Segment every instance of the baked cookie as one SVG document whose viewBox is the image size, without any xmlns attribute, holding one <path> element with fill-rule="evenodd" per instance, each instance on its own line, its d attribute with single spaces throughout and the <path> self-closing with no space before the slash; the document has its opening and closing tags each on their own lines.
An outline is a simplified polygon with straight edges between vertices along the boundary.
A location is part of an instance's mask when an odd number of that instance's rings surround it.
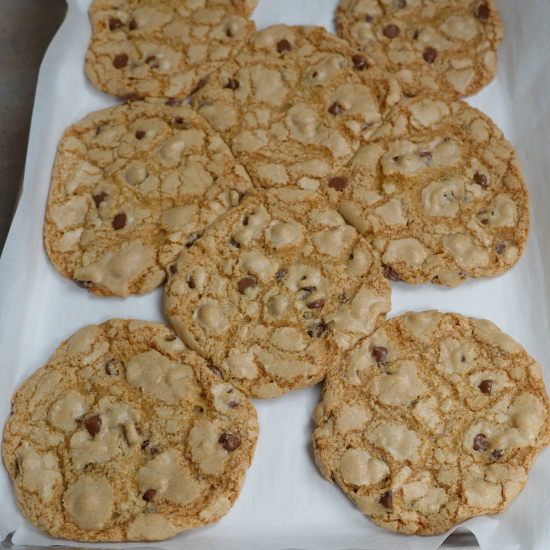
<svg viewBox="0 0 550 550">
<path fill-rule="evenodd" d="M 241 198 L 252 186 L 244 169 L 237 163 L 220 136 L 187 106 L 164 100 L 146 100 L 120 105 L 90 114 L 66 131 L 60 143 L 54 167 L 44 230 L 46 249 L 56 269 L 67 278 L 73 279 L 93 293 L 104 296 L 124 296 L 149 293 L 165 280 L 165 265 L 175 260 L 182 246 L 190 246 L 202 231 L 230 208 L 238 204 Z"/>
<path fill-rule="evenodd" d="M 187 349 L 168 327 L 157 323 L 113 319 L 102 324 L 84 327 L 60 345 L 47 364 L 26 380 L 13 397 L 13 409 L 5 429 L 2 450 L 5 465 L 14 483 L 19 504 L 30 521 L 53 536 L 82 541 L 160 540 L 173 537 L 178 532 L 216 522 L 227 513 L 238 497 L 253 457 L 259 429 L 255 409 L 241 392 L 220 379 L 216 371 L 195 353 Z"/>
<path fill-rule="evenodd" d="M 262 399 L 280 396 L 283 392 L 307 387 L 320 381 L 350 347 L 372 332 L 390 309 L 390 286 L 383 277 L 378 256 L 354 228 L 346 224 L 339 214 L 328 207 L 326 200 L 319 194 L 294 188 L 251 192 L 239 206 L 215 224 L 189 249 L 184 249 L 175 263 L 169 266 L 169 276 L 165 290 L 165 310 L 175 331 L 189 347 L 210 360 L 219 370 L 222 376 L 249 396 Z"/>
<path fill-rule="evenodd" d="M 395 531 L 424 535 L 439 534 L 472 517 L 484 514 L 494 515 L 503 511 L 525 486 L 528 473 L 537 455 L 550 441 L 549 418 L 550 406 L 539 364 L 518 344 L 489 321 L 432 311 L 418 313 L 409 312 L 386 322 L 371 336 L 363 340 L 349 355 L 345 365 L 327 376 L 322 399 L 313 416 L 318 426 L 312 437 L 316 461 L 326 481 L 336 482 L 377 525 Z"/>
<path fill-rule="evenodd" d="M 503 36 L 503 27 L 494 0 L 340 0 L 337 15 L 338 33 L 354 47 L 370 55 L 378 66 L 392 73 L 399 81 L 405 93 L 411 96 L 435 96 L 453 100 L 476 93 L 493 80 L 497 70 L 497 51 Z"/>
<path fill-rule="evenodd" d="M 200 86 L 204 77 L 234 55 L 255 29 L 254 23 L 248 20 L 259 0 L 93 0 L 89 10 L 93 31 L 86 58 L 85 70 L 88 77 L 96 88 L 111 95 L 128 98 L 159 97 L 184 99 Z"/>
<path fill-rule="evenodd" d="M 270 188 L 296 184 L 303 189 L 316 190 L 322 179 L 350 160 L 364 136 L 370 135 L 380 124 L 383 115 L 402 98 L 402 92 L 395 79 L 333 34 L 320 27 L 292 27 L 278 25 L 256 32 L 235 58 L 229 61 L 209 77 L 205 86 L 192 97 L 192 106 L 220 133 L 235 155 L 248 171 L 256 187 Z"/>
<path fill-rule="evenodd" d="M 495 125 L 487 116 L 463 102 L 449 102 L 414 97 L 396 106 L 366 146 L 362 147 L 346 169 L 334 173 L 326 179 L 322 189 L 346 220 L 357 228 L 382 256 L 386 271 L 393 280 L 403 280 L 412 284 L 429 282 L 454 287 L 465 281 L 469 276 L 477 278 L 502 274 L 515 264 L 524 250 L 529 230 L 529 198 L 514 149 Z"/>
</svg>

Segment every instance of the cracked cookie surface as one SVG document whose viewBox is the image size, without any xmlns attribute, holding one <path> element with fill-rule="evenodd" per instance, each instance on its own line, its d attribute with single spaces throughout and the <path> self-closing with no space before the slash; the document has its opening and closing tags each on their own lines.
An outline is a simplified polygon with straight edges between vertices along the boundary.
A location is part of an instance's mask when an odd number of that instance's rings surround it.
<svg viewBox="0 0 550 550">
<path fill-rule="evenodd" d="M 2 453 L 5 465 L 14 483 L 19 504 L 29 520 L 52 536 L 84 541 L 160 540 L 172 537 L 180 531 L 216 522 L 227 513 L 239 495 L 253 457 L 258 434 L 257 412 L 240 391 L 220 379 L 197 354 L 187 349 L 168 327 L 157 323 L 113 319 L 102 324 L 84 327 L 60 345 L 48 363 L 29 378 L 14 395 L 12 412 L 5 429 Z"/>
<path fill-rule="evenodd" d="M 278 25 L 256 32 L 235 58 L 224 65 L 209 77 L 206 85 L 192 97 L 192 105 L 224 138 L 237 158 L 246 168 L 256 186 L 266 188 L 297 185 L 303 189 L 315 190 L 326 176 L 351 158 L 363 139 L 379 126 L 383 115 L 402 98 L 401 89 L 394 78 L 336 36 L 319 27 L 292 27 Z"/>
<path fill-rule="evenodd" d="M 216 223 L 190 248 L 183 251 L 176 262 L 168 267 L 169 276 L 165 292 L 165 310 L 175 331 L 187 345 L 213 362 L 224 378 L 254 398 L 276 397 L 289 390 L 305 388 L 320 381 L 341 359 L 344 353 L 359 340 L 372 332 L 390 309 L 390 284 L 383 278 L 379 258 L 367 242 L 333 210 L 319 194 L 294 188 L 251 192 L 238 207 Z"/>
<path fill-rule="evenodd" d="M 404 101 L 393 109 L 382 125 L 344 170 L 333 173 L 321 189 L 347 221 L 356 227 L 382 256 L 382 261 L 393 280 L 401 280 L 413 284 L 431 282 L 438 285 L 457 286 L 470 277 L 490 277 L 502 274 L 515 265 L 525 248 L 529 230 L 529 198 L 515 150 L 488 116 L 462 102 L 452 103 L 424 98 L 412 98 Z M 337 178 L 342 181 L 337 189 L 330 183 Z"/>
<path fill-rule="evenodd" d="M 252 185 L 243 167 L 237 164 L 221 137 L 187 106 L 164 100 L 149 100 L 128 103 L 92 113 L 66 131 L 60 143 L 54 167 L 44 230 L 46 250 L 57 270 L 67 278 L 73 279 L 93 293 L 104 296 L 124 296 L 149 293 L 164 281 L 166 265 L 175 259 L 182 246 L 193 242 L 203 230 L 229 209 L 237 204 Z"/>
<path fill-rule="evenodd" d="M 322 400 L 313 413 L 317 426 L 313 438 L 316 461 L 325 479 L 338 484 L 364 513 L 380 526 L 395 531 L 425 535 L 439 534 L 472 517 L 484 514 L 494 515 L 503 511 L 525 486 L 528 473 L 537 455 L 550 442 L 549 403 L 540 366 L 521 346 L 490 322 L 451 313 L 441 314 L 434 310 L 420 313 L 410 312 L 388 321 L 351 351 L 344 366 L 327 375 Z"/>
<path fill-rule="evenodd" d="M 341 0 L 337 12 L 338 33 L 354 47 L 365 52 L 382 68 L 396 76 L 407 96 L 442 97 L 452 100 L 475 94 L 494 79 L 497 69 L 497 51 L 503 36 L 503 27 L 494 0 Z"/>
<path fill-rule="evenodd" d="M 254 23 L 248 19 L 259 0 L 94 0 L 89 11 L 93 32 L 86 57 L 86 74 L 95 87 L 102 91 L 118 97 L 160 97 L 185 99 L 201 84 L 203 78 L 235 54 L 255 29 Z"/>
</svg>

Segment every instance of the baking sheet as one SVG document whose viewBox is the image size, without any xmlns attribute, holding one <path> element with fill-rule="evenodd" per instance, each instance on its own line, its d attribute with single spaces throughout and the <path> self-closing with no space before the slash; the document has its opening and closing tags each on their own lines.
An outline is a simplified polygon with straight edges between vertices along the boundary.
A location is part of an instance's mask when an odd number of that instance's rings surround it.
<svg viewBox="0 0 550 550">
<path fill-rule="evenodd" d="M 95 90 L 84 75 L 83 62 L 91 31 L 86 11 L 91 0 L 70 0 L 68 17 L 48 50 L 41 69 L 35 104 L 22 197 L 0 263 L 0 380 L 0 427 L 2 431 L 10 410 L 10 397 L 20 384 L 47 360 L 59 343 L 84 325 L 118 317 L 164 321 L 162 288 L 146 296 L 108 299 L 92 296 L 60 276 L 49 262 L 42 243 L 42 228 L 51 172 L 58 142 L 64 130 L 89 112 L 112 105 L 118 101 Z M 471 280 L 454 290 L 427 285 L 413 287 L 393 282 L 392 317 L 409 310 L 437 309 L 490 319 L 524 346 L 529 353 L 542 363 L 545 380 L 550 383 L 550 318 L 549 285 L 544 275 L 550 266 L 550 218 L 547 214 L 550 197 L 547 175 L 550 171 L 550 155 L 546 151 L 550 138 L 550 8 L 550 0 L 496 0 L 505 26 L 505 38 L 499 50 L 499 68 L 496 80 L 468 102 L 491 116 L 516 148 L 531 196 L 532 229 L 526 251 L 518 265 L 506 274 L 493 280 Z M 218 524 L 178 535 L 174 540 L 154 543 L 77 545 L 108 548 L 151 547 L 174 549 L 183 546 L 190 550 L 282 550 L 286 548 L 329 550 L 352 548 L 368 550 L 435 550 L 447 536 L 429 537 L 406 536 L 387 532 L 366 519 L 338 487 L 323 481 L 315 465 L 310 439 L 314 426 L 309 416 L 319 400 L 321 385 L 265 402 L 256 401 L 261 429 L 257 452 L 243 491 L 234 508 Z M 529 484 L 505 512 L 496 518 L 480 517 L 463 524 L 476 535 L 482 550 L 550 549 L 550 450 L 543 451 L 529 475 Z M 334 13 L 338 0 L 261 0 L 254 16 L 259 29 L 277 23 L 322 25 L 334 31 Z M 25 520 L 16 503 L 14 491 L 6 471 L 0 467 L 0 541 L 15 530 L 12 542 L 18 545 L 75 545 L 46 535 Z"/>
</svg>

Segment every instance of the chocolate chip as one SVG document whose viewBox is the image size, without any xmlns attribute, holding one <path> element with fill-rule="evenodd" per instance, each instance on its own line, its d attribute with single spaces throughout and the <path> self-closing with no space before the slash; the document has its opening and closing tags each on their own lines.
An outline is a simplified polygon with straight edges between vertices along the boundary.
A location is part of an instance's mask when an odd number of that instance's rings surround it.
<svg viewBox="0 0 550 550">
<path fill-rule="evenodd" d="M 504 244 L 499 244 L 496 248 L 496 250 L 498 254 L 502 254 L 504 251 L 506 247 L 506 245 Z"/>
<path fill-rule="evenodd" d="M 342 106 L 338 103 L 336 102 L 332 104 L 328 110 L 329 113 L 335 116 L 339 115 L 343 110 Z"/>
<path fill-rule="evenodd" d="M 120 69 L 126 67 L 128 63 L 129 59 L 127 54 L 119 54 L 114 57 L 113 64 L 115 68 Z"/>
<path fill-rule="evenodd" d="M 428 162 L 432 160 L 432 154 L 429 152 L 420 152 L 419 155 L 422 158 L 426 158 Z"/>
<path fill-rule="evenodd" d="M 373 356 L 378 363 L 381 363 L 387 360 L 388 355 L 388 351 L 387 348 L 383 347 L 374 347 L 372 353 Z"/>
<path fill-rule="evenodd" d="M 229 38 L 233 37 L 233 34 L 231 28 L 228 28 L 226 31 L 226 36 L 231 37 Z"/>
<path fill-rule="evenodd" d="M 418 39 L 419 35 L 419 31 L 417 30 L 416 29 L 413 35 L 413 39 L 416 40 Z"/>
<path fill-rule="evenodd" d="M 231 452 L 235 450 L 239 447 L 241 442 L 239 438 L 236 434 L 230 433 L 223 433 L 219 438 L 218 442 L 222 444 L 224 448 L 227 452 Z"/>
<path fill-rule="evenodd" d="M 120 374 L 118 366 L 119 361 L 115 360 L 117 359 L 113 359 L 109 361 L 108 361 L 106 365 L 105 366 L 105 370 L 108 375 L 113 376 L 118 375 Z"/>
<path fill-rule="evenodd" d="M 383 33 L 386 37 L 390 38 L 394 38 L 398 36 L 400 31 L 398 27 L 395 25 L 388 25 L 383 29 Z"/>
<path fill-rule="evenodd" d="M 485 380 L 481 382 L 478 386 L 481 392 L 487 395 L 491 395 L 492 385 L 492 380 L 488 379 L 490 380 Z"/>
<path fill-rule="evenodd" d="M 325 304 L 325 300 L 324 299 L 320 299 L 313 302 L 306 304 L 308 309 L 319 309 L 323 308 Z"/>
<path fill-rule="evenodd" d="M 228 403 L 228 407 L 233 409 L 238 407 L 239 405 L 239 403 L 234 401 L 232 401 Z"/>
<path fill-rule="evenodd" d="M 138 27 L 137 22 L 133 19 L 132 19 L 129 24 L 129 28 L 130 30 L 134 30 Z"/>
<path fill-rule="evenodd" d="M 392 491 L 386 491 L 381 497 L 379 501 L 380 504 L 390 513 L 393 509 L 393 498 Z"/>
<path fill-rule="evenodd" d="M 156 56 L 153 55 L 146 58 L 146 63 L 148 64 L 153 62 L 157 60 Z M 157 65 L 158 67 L 158 64 Z"/>
<path fill-rule="evenodd" d="M 312 326 L 310 330 L 308 331 L 308 335 L 311 337 L 316 337 L 318 338 L 322 336 L 326 329 L 326 325 L 323 323 L 319 323 L 317 324 Z"/>
<path fill-rule="evenodd" d="M 478 19 L 486 20 L 489 16 L 489 8 L 487 3 L 483 3 L 478 6 L 475 15 Z"/>
<path fill-rule="evenodd" d="M 224 87 L 225 89 L 229 89 L 234 90 L 238 89 L 240 85 L 238 81 L 234 79 L 228 79 L 228 80 L 225 86 Z"/>
<path fill-rule="evenodd" d="M 433 63 L 435 60 L 437 56 L 437 51 L 433 48 L 429 47 L 424 50 L 423 56 L 424 60 L 428 63 Z"/>
<path fill-rule="evenodd" d="M 123 26 L 122 20 L 111 18 L 109 20 L 109 29 L 112 31 L 117 29 Z"/>
<path fill-rule="evenodd" d="M 407 5 L 406 0 L 397 0 L 396 3 L 396 8 L 398 9 L 402 9 L 406 7 Z"/>
<path fill-rule="evenodd" d="M 139 435 L 143 434 L 142 433 L 142 429 L 138 427 L 136 427 L 136 433 Z"/>
<path fill-rule="evenodd" d="M 197 241 L 202 235 L 202 233 L 194 233 L 196 234 L 192 234 L 187 237 L 186 243 L 185 247 L 190 248 L 196 240 Z"/>
<path fill-rule="evenodd" d="M 114 218 L 112 222 L 112 225 L 115 230 L 119 230 L 125 227 L 127 219 L 127 217 L 125 213 L 118 213 Z"/>
<path fill-rule="evenodd" d="M 243 220 L 243 226 L 247 226 L 249 221 L 249 217 L 248 216 L 244 216 L 246 217 Z"/>
<path fill-rule="evenodd" d="M 399 274 L 394 270 L 388 266 L 383 266 L 384 268 L 383 272 L 383 276 L 388 279 L 395 282 L 398 282 L 403 281 L 402 280 Z"/>
<path fill-rule="evenodd" d="M 476 173 L 474 176 L 473 181 L 484 189 L 486 189 L 488 185 L 487 182 L 487 178 L 486 176 L 482 174 Z"/>
<path fill-rule="evenodd" d="M 487 448 L 487 438 L 482 434 L 478 434 L 474 439 L 473 445 L 473 449 L 477 451 L 485 451 Z"/>
<path fill-rule="evenodd" d="M 277 50 L 280 54 L 281 53 L 285 51 L 291 51 L 292 47 L 289 41 L 285 39 L 283 39 L 277 43 Z"/>
<path fill-rule="evenodd" d="M 276 274 L 276 278 L 280 284 L 282 278 L 287 274 L 287 270 L 281 270 Z"/>
<path fill-rule="evenodd" d="M 141 445 L 141 450 L 144 450 L 149 444 L 149 440 L 145 440 Z"/>
<path fill-rule="evenodd" d="M 156 493 L 156 491 L 152 489 L 148 490 L 143 494 L 143 500 L 147 502 L 150 502 L 155 495 Z"/>
<path fill-rule="evenodd" d="M 195 289 L 195 282 L 193 276 L 190 276 L 188 280 L 188 284 L 189 288 L 194 289 Z"/>
<path fill-rule="evenodd" d="M 137 132 L 136 130 L 135 137 L 139 140 L 140 140 L 144 138 L 146 134 L 146 132 L 142 130 L 138 130 Z"/>
<path fill-rule="evenodd" d="M 488 219 L 484 219 L 482 221 L 481 219 L 481 223 L 484 225 L 487 225 L 488 223 Z"/>
<path fill-rule="evenodd" d="M 120 97 L 123 101 L 130 102 L 140 100 L 143 98 L 134 93 L 129 93 L 121 96 Z"/>
<path fill-rule="evenodd" d="M 171 274 L 176 274 L 178 270 L 177 266 L 176 264 L 172 264 L 169 269 Z"/>
<path fill-rule="evenodd" d="M 253 278 L 249 277 L 247 277 L 243 279 L 238 283 L 238 287 L 240 294 L 244 294 L 244 291 L 248 288 L 252 288 L 256 286 L 257 285 L 257 281 Z"/>
<path fill-rule="evenodd" d="M 157 446 L 151 446 L 150 450 L 149 448 L 149 452 L 151 455 L 155 455 L 159 453 L 160 452 L 160 448 Z"/>
<path fill-rule="evenodd" d="M 491 453 L 490 458 L 493 460 L 497 460 L 502 457 L 503 453 L 502 450 L 497 450 L 499 449 L 495 450 Z"/>
<path fill-rule="evenodd" d="M 221 371 L 215 366 L 210 364 L 206 366 L 214 373 L 214 374 L 220 378 L 223 378 Z"/>
<path fill-rule="evenodd" d="M 373 21 L 373 17 L 367 14 L 365 17 L 365 21 L 367 22 L 371 22 Z"/>
<path fill-rule="evenodd" d="M 182 100 L 178 99 L 168 99 L 166 103 L 166 105 L 174 107 L 179 106 L 182 104 Z"/>
<path fill-rule="evenodd" d="M 81 288 L 85 288 L 85 289 L 89 288 L 92 283 L 92 281 L 82 281 L 75 279 L 74 278 L 75 283 Z"/>
<path fill-rule="evenodd" d="M 97 195 L 95 195 L 92 197 L 96 204 L 96 207 L 99 207 L 100 204 L 107 199 L 109 195 L 104 192 L 102 192 Z"/>
<path fill-rule="evenodd" d="M 340 177 L 334 177 L 329 181 L 328 185 L 329 187 L 334 189 L 337 191 L 343 191 L 346 186 L 347 186 L 347 182 L 344 178 Z"/>
<path fill-rule="evenodd" d="M 237 248 L 240 248 L 240 244 L 232 238 L 231 238 L 229 242 L 231 245 Z"/>
<path fill-rule="evenodd" d="M 357 70 L 363 70 L 368 68 L 369 66 L 367 61 L 366 58 L 360 55 L 354 55 L 352 59 L 354 65 L 354 69 Z"/>
<path fill-rule="evenodd" d="M 92 417 L 84 421 L 85 426 L 89 433 L 92 437 L 99 433 L 101 428 L 101 422 L 100 418 L 97 414 L 96 416 Z"/>
<path fill-rule="evenodd" d="M 312 291 L 313 293 L 316 289 L 316 287 L 312 286 L 308 287 L 304 287 L 300 289 L 311 293 Z"/>
<path fill-rule="evenodd" d="M 208 79 L 204 78 L 200 80 L 195 88 L 192 93 L 193 94 L 197 92 L 205 86 L 207 82 L 207 80 Z"/>
</svg>

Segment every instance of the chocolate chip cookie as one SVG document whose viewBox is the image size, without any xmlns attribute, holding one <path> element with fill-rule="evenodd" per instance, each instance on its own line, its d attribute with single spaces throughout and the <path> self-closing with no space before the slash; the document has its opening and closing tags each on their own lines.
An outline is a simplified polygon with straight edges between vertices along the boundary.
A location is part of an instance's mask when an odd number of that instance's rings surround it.
<svg viewBox="0 0 550 550">
<path fill-rule="evenodd" d="M 169 277 L 165 291 L 165 310 L 175 331 L 186 344 L 212 362 L 225 380 L 229 381 L 248 395 L 257 398 L 277 397 L 289 390 L 304 388 L 320 381 L 354 344 L 372 332 L 390 309 L 390 284 L 383 278 L 379 258 L 366 241 L 317 193 L 289 188 L 250 192 L 241 204 L 216 223 L 189 249 L 184 249 L 175 263 L 168 266 Z"/>
<path fill-rule="evenodd" d="M 149 293 L 165 280 L 165 266 L 176 258 L 182 246 L 190 245 L 204 229 L 239 201 L 252 185 L 243 167 L 237 164 L 221 137 L 187 106 L 178 101 L 148 100 L 128 103 L 90 114 L 66 131 L 60 143 L 53 173 L 44 231 L 46 249 L 54 265 L 59 272 L 95 294 L 106 296 L 124 296 Z"/>
<path fill-rule="evenodd" d="M 292 27 L 277 25 L 255 33 L 237 56 L 209 77 L 207 83 L 192 99 L 193 106 L 224 138 L 237 158 L 246 168 L 256 186 L 266 188 L 297 185 L 303 189 L 316 190 L 322 179 L 350 160 L 364 136 L 373 132 L 381 123 L 382 116 L 402 98 L 401 88 L 392 76 L 376 67 L 372 60 L 352 49 L 342 39 L 320 27 Z"/>
<path fill-rule="evenodd" d="M 457 286 L 470 277 L 487 277 L 502 274 L 515 264 L 524 250 L 529 230 L 529 199 L 515 151 L 497 127 L 486 115 L 462 102 L 448 102 L 423 98 L 415 98 L 404 101 L 394 108 L 383 124 L 359 151 L 346 169 L 334 173 L 326 179 L 322 189 L 345 219 L 359 230 L 382 256 L 386 274 L 393 279 L 415 284 L 430 281 L 439 285 Z"/>
<path fill-rule="evenodd" d="M 405 93 L 411 96 L 432 96 L 454 100 L 474 94 L 493 80 L 497 69 L 497 50 L 503 36 L 503 27 L 494 0 L 340 0 L 337 15 L 338 33 L 355 48 L 367 53 L 380 67 L 392 73 L 399 81 Z"/>
<path fill-rule="evenodd" d="M 95 87 L 104 92 L 120 97 L 157 97 L 185 99 L 202 84 L 205 76 L 235 54 L 244 42 L 255 30 L 254 22 L 248 20 L 259 0 L 159 0 L 152 2 L 141 0 L 94 0 L 89 11 L 93 30 L 93 34 L 86 57 L 86 74 Z"/>
<path fill-rule="evenodd" d="M 345 365 L 327 375 L 322 401 L 314 411 L 317 427 L 312 437 L 317 464 L 327 482 L 336 482 L 375 523 L 390 530 L 424 535 L 439 534 L 472 517 L 484 514 L 494 515 L 503 511 L 525 486 L 528 473 L 537 455 L 550 441 L 549 402 L 539 365 L 521 346 L 490 322 L 456 314 L 428 311 L 419 313 L 410 312 L 386 322 L 371 336 L 363 340 L 349 355 Z"/>
<path fill-rule="evenodd" d="M 30 377 L 14 395 L 12 412 L 5 429 L 2 450 L 5 465 L 14 483 L 19 504 L 29 520 L 53 536 L 82 541 L 138 541 L 167 539 L 184 530 L 216 522 L 227 513 L 238 497 L 253 457 L 258 434 L 257 416 L 254 408 L 240 391 L 220 379 L 217 372 L 195 353 L 187 349 L 168 327 L 157 323 L 115 319 L 102 324 L 84 327 L 60 345 L 47 364 Z"/>
</svg>

